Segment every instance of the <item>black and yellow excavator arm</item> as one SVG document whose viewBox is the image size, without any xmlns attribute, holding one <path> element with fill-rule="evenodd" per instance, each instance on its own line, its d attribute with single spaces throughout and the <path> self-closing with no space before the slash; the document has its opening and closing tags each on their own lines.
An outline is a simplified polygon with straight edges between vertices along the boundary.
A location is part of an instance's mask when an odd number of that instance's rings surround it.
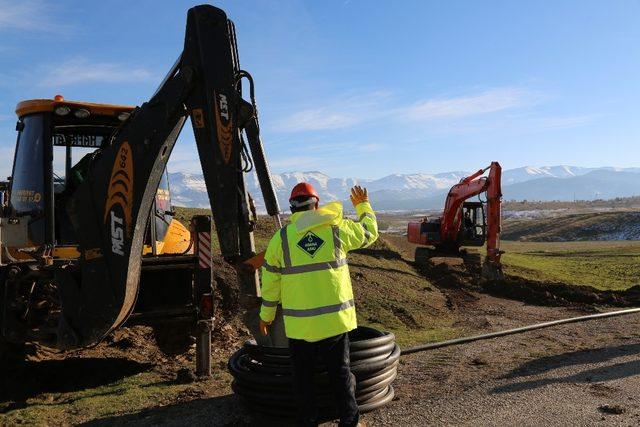
<svg viewBox="0 0 640 427">
<path fill-rule="evenodd" d="M 134 306 L 138 292 L 145 227 L 160 178 L 186 119 L 190 116 L 222 255 L 228 262 L 238 262 L 255 255 L 250 218 L 250 209 L 244 178 L 249 150 L 260 182 L 267 210 L 270 215 L 277 215 L 279 210 L 259 136 L 255 104 L 242 99 L 241 80 L 247 76 L 253 87 L 252 77 L 240 69 L 234 26 L 223 11 L 212 6 L 202 5 L 188 10 L 184 51 L 151 99 L 135 110 L 113 138 L 109 146 L 96 155 L 89 168 L 88 179 L 75 191 L 66 207 L 79 241 L 81 259 L 78 268 L 59 269 L 56 275 L 60 288 L 62 311 L 58 334 L 58 348 L 71 348 L 93 344 L 126 321 Z M 241 279 L 247 293 L 256 290 L 256 273 L 246 273 Z M 249 149 L 244 149 L 243 129 L 248 139 Z"/>
</svg>

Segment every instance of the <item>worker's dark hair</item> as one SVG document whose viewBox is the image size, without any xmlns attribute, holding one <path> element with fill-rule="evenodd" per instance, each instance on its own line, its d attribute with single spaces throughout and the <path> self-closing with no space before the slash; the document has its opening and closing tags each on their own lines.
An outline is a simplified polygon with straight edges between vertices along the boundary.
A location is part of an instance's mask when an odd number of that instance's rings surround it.
<svg viewBox="0 0 640 427">
<path fill-rule="evenodd" d="M 316 197 L 310 196 L 304 196 L 298 197 L 290 200 L 290 208 L 292 213 L 306 211 L 314 209 L 318 201 Z"/>
</svg>

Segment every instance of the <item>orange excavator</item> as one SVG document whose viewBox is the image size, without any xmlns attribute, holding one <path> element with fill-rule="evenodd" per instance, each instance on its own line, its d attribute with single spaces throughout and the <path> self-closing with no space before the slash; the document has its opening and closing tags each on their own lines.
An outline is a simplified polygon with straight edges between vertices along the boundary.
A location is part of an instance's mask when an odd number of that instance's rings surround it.
<svg viewBox="0 0 640 427">
<path fill-rule="evenodd" d="M 417 247 L 415 255 L 416 263 L 423 264 L 430 258 L 437 256 L 462 256 L 461 246 L 482 246 L 486 243 L 486 256 L 483 263 L 482 276 L 489 280 L 499 280 L 503 278 L 502 267 L 500 260 L 502 252 L 499 246 L 501 226 L 501 165 L 497 162 L 492 162 L 489 166 L 463 179 L 451 188 L 447 196 L 443 215 L 435 218 L 428 217 L 408 224 L 407 235 L 409 242 L 430 247 Z M 466 200 L 486 193 L 486 199 L 475 202 Z"/>
</svg>

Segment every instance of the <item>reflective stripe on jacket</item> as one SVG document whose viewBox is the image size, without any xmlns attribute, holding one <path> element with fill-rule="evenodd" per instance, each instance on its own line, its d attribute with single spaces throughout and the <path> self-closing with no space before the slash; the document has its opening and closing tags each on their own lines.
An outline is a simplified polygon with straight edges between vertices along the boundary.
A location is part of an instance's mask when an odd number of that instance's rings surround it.
<svg viewBox="0 0 640 427">
<path fill-rule="evenodd" d="M 260 315 L 263 320 L 269 322 L 274 319 L 278 303 L 282 304 L 286 333 L 287 337 L 313 342 L 349 331 L 357 327 L 354 299 L 346 256 L 349 251 L 369 246 L 378 238 L 378 229 L 375 215 L 368 201 L 355 206 L 358 220 L 343 219 L 342 206 L 340 202 L 332 202 L 316 210 L 294 213 L 290 219 L 292 223 L 278 231 L 269 242 L 262 271 L 262 294 L 263 300 Z"/>
</svg>

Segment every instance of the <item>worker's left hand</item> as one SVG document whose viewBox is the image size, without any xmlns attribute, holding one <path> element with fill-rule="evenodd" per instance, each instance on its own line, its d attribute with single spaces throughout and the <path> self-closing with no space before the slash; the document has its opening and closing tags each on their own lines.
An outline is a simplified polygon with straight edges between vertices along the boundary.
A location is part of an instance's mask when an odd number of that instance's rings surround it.
<svg viewBox="0 0 640 427">
<path fill-rule="evenodd" d="M 355 186 L 351 189 L 351 193 L 350 197 L 354 207 L 363 202 L 367 202 L 369 200 L 368 197 L 368 192 L 366 188 L 363 188 L 359 186 Z"/>
<path fill-rule="evenodd" d="M 259 323 L 259 327 L 260 331 L 263 336 L 267 336 L 268 334 L 268 329 L 272 322 L 265 322 L 264 320 L 260 319 Z"/>
</svg>

